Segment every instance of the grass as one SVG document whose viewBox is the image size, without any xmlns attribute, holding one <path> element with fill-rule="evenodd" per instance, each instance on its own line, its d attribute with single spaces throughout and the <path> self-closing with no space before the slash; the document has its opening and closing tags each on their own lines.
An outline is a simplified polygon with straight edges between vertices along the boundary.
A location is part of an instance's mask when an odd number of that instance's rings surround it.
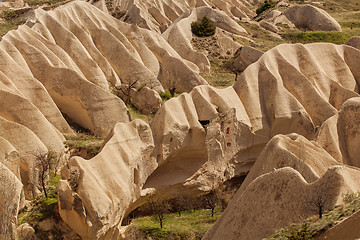
<svg viewBox="0 0 360 240">
<path fill-rule="evenodd" d="M 56 214 L 55 208 L 57 207 L 57 188 L 56 186 L 61 177 L 60 175 L 53 176 L 53 174 L 50 174 L 48 191 L 48 198 L 46 198 L 42 195 L 33 201 L 30 208 L 26 208 L 18 214 L 18 225 L 25 223 L 29 223 L 33 227 L 35 227 L 37 223 L 43 220 L 51 217 Z"/>
<path fill-rule="evenodd" d="M 0 15 L 0 16 L 4 21 L 4 23 L 1 23 L 0 26 L 0 39 L 9 31 L 17 29 L 18 26 L 25 23 L 23 19 L 14 11 L 9 9 L 5 9 Z"/>
<path fill-rule="evenodd" d="M 166 214 L 164 217 L 164 225 L 162 229 L 160 228 L 159 224 L 154 217 L 145 217 L 134 219 L 130 226 L 130 230 L 136 239 L 147 239 L 158 240 L 165 239 L 169 240 L 176 239 L 201 239 L 204 234 L 208 231 L 221 214 L 221 208 L 216 208 L 214 213 L 214 217 L 211 217 L 211 210 L 207 209 L 194 211 L 190 210 L 182 212 L 181 216 L 177 213 Z"/>
<path fill-rule="evenodd" d="M 95 156 L 99 153 L 103 143 L 104 139 L 103 137 L 99 137 L 94 135 L 82 132 L 81 132 L 74 136 L 66 136 L 66 139 L 65 144 L 71 149 L 79 149 L 77 150 L 85 149 L 86 151 L 87 158 L 91 158 Z"/>
<path fill-rule="evenodd" d="M 134 119 L 140 119 L 144 121 L 149 124 L 150 124 L 155 114 L 144 114 L 140 111 L 133 105 L 131 104 L 127 104 L 127 108 L 128 108 L 132 121 Z"/>
<path fill-rule="evenodd" d="M 337 44 L 342 44 L 349 40 L 352 36 L 348 33 L 344 32 L 290 32 L 288 33 L 282 33 L 281 35 L 283 39 L 287 42 L 292 43 L 301 43 L 305 44 L 308 43 L 321 42 L 325 42 Z"/>
<path fill-rule="evenodd" d="M 201 76 L 212 86 L 219 88 L 225 88 L 229 86 L 232 86 L 235 82 L 235 74 L 225 67 L 226 62 L 222 63 L 213 61 L 210 61 L 211 65 L 211 72 L 209 73 L 200 73 Z"/>
<path fill-rule="evenodd" d="M 334 209 L 325 213 L 321 219 L 316 216 L 311 217 L 307 219 L 302 223 L 296 224 L 290 226 L 279 230 L 273 235 L 266 239 L 313 239 L 320 235 L 320 234 L 328 229 L 333 226 L 340 221 L 346 218 L 359 211 L 360 211 L 360 194 L 350 194 L 345 196 L 345 202 L 343 205 L 335 207 Z"/>
</svg>

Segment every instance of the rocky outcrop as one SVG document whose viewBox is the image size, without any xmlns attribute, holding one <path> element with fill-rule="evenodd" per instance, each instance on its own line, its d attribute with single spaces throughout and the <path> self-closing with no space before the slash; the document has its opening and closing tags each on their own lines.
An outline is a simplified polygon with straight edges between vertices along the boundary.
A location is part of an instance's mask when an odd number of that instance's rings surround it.
<svg viewBox="0 0 360 240">
<path fill-rule="evenodd" d="M 232 69 L 237 72 L 242 72 L 251 64 L 257 61 L 257 60 L 265 53 L 261 51 L 249 46 L 245 46 L 243 47 L 242 47 L 239 54 L 235 59 L 231 60 L 231 69 Z"/>
<path fill-rule="evenodd" d="M 352 37 L 344 44 L 351 46 L 360 50 L 360 37 Z"/>
<path fill-rule="evenodd" d="M 22 186 L 20 181 L 13 172 L 11 172 L 1 161 L 0 163 L 0 215 L 1 219 L 0 224 L 0 235 L 1 239 L 16 239 L 17 215 L 21 198 Z"/>
<path fill-rule="evenodd" d="M 360 127 L 359 129 L 360 121 L 360 97 L 355 97 L 348 100 L 341 106 L 340 111 L 336 115 L 329 119 L 321 126 L 317 140 L 318 143 L 335 159 L 339 162 L 349 165 L 353 166 L 360 167 L 360 149 L 357 147 L 360 142 Z"/>
<path fill-rule="evenodd" d="M 188 60 L 196 64 L 202 72 L 210 72 L 210 63 L 208 59 L 205 54 L 198 52 L 192 47 L 191 42 L 193 35 L 191 31 L 191 23 L 195 21 L 201 21 L 204 16 L 207 16 L 213 23 L 217 27 L 217 31 L 223 30 L 233 34 L 242 35 L 247 35 L 247 31 L 221 11 L 213 9 L 209 7 L 200 7 L 189 10 L 183 14 L 177 19 L 172 24 L 162 35 L 167 41 L 183 58 Z M 221 35 L 226 38 L 232 42 L 235 42 L 228 36 Z M 240 44 L 231 51 L 236 51 Z M 222 42 L 226 42 L 226 40 L 222 40 Z"/>
<path fill-rule="evenodd" d="M 72 157 L 67 168 L 62 169 L 62 179 L 58 185 L 58 189 L 59 211 L 62 218 L 72 229 L 84 239 L 116 239 L 117 229 L 123 218 L 126 211 L 135 200 L 140 197 L 140 191 L 147 178 L 156 167 L 156 160 L 150 157 L 153 147 L 153 140 L 150 127 L 141 120 L 135 120 L 129 123 L 118 123 L 107 137 L 100 153 L 90 160 L 85 160 L 79 157 Z"/>
<path fill-rule="evenodd" d="M 338 22 L 325 11 L 321 9 L 311 5 L 296 5 L 298 6 L 293 6 L 289 8 L 283 13 L 297 28 L 306 30 L 311 31 L 342 31 L 341 27 Z"/>
<path fill-rule="evenodd" d="M 155 116 L 151 127 L 154 133 L 155 149 L 153 155 L 158 159 L 159 167 L 149 178 L 144 187 L 149 188 L 154 188 L 160 191 L 182 191 L 186 189 L 195 191 L 208 191 L 211 186 L 227 179 L 247 173 L 252 167 L 259 154 L 269 140 L 280 133 L 285 134 L 296 133 L 310 140 L 316 140 L 318 129 L 329 119 L 337 114 L 342 104 L 348 99 L 358 96 L 360 75 L 355 66 L 359 62 L 360 52 L 353 48 L 346 46 L 338 46 L 331 44 L 311 44 L 305 45 L 297 44 L 293 45 L 285 44 L 268 51 L 256 62 L 247 67 L 233 87 L 225 89 L 217 89 L 207 86 L 200 86 L 196 88 L 189 94 L 183 94 L 166 102 L 159 110 Z M 329 158 L 333 161 L 338 160 L 335 156 Z M 324 54 L 333 57 L 324 59 Z"/>
<path fill-rule="evenodd" d="M 356 192 L 360 190 L 359 177 L 360 169 L 341 166 L 333 166 L 328 169 L 324 175 L 318 180 L 312 183 L 306 181 L 300 172 L 288 167 L 282 168 L 266 174 L 262 175 L 251 182 L 243 192 L 237 192 L 223 214 L 206 234 L 202 240 L 215 239 L 262 239 L 269 236 L 276 230 L 296 222 L 300 222 L 313 215 L 318 214 L 318 209 L 314 207 L 316 203 L 320 198 L 324 200 L 325 209 L 330 209 L 343 201 L 344 194 Z"/>
<path fill-rule="evenodd" d="M 259 3 L 259 1 L 239 0 L 198 0 L 194 1 L 190 0 L 179 0 L 173 1 L 165 0 L 155 1 L 155 0 L 136 2 L 138 1 L 120 0 L 115 0 L 111 1 L 111 8 L 117 7 L 121 10 L 126 11 L 125 21 L 129 23 L 134 23 L 139 26 L 159 32 L 163 32 L 178 18 L 185 12 L 191 9 L 201 7 L 207 7 L 219 10 L 225 13 L 229 18 L 236 19 L 248 19 L 253 17 L 256 15 L 253 10 L 250 10 L 254 5 Z"/>
</svg>

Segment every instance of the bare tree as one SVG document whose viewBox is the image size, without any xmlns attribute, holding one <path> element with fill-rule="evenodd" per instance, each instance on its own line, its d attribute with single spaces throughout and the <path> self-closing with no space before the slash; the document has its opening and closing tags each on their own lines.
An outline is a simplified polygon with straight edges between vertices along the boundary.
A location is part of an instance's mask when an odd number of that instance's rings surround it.
<svg viewBox="0 0 360 240">
<path fill-rule="evenodd" d="M 34 167 L 39 170 L 39 178 L 45 197 L 48 198 L 47 191 L 47 179 L 48 181 L 51 166 L 57 165 L 60 163 L 55 163 L 61 159 L 58 158 L 58 154 L 54 151 L 49 151 L 47 152 L 40 153 L 42 152 L 40 152 L 34 155 L 36 159 L 36 162 L 34 163 Z"/>
<path fill-rule="evenodd" d="M 152 194 L 148 196 L 148 200 L 147 205 L 148 210 L 152 213 L 156 220 L 157 221 L 159 222 L 160 226 L 160 228 L 162 228 L 164 224 L 164 215 L 167 213 L 169 213 L 169 202 L 163 197 L 157 194 Z"/>
<path fill-rule="evenodd" d="M 204 196 L 206 201 L 207 207 L 211 209 L 211 215 L 213 218 L 214 214 L 214 211 L 217 206 L 218 206 L 219 202 L 219 199 L 216 190 L 213 188 L 208 194 Z"/>
<path fill-rule="evenodd" d="M 131 89 L 135 87 L 135 86 L 138 81 L 139 80 L 133 80 L 135 81 L 131 81 L 128 85 L 123 85 L 120 87 L 116 87 L 116 89 L 121 91 L 123 94 L 125 99 L 124 100 L 126 104 L 130 103 L 131 99 Z M 122 86 L 127 86 L 125 87 Z"/>
</svg>

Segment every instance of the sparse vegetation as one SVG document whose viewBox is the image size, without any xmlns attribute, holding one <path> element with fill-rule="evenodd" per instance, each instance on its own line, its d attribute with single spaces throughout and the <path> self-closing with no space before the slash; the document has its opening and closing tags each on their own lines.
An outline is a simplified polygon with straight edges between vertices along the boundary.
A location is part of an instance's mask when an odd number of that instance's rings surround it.
<svg viewBox="0 0 360 240">
<path fill-rule="evenodd" d="M 221 208 L 216 208 L 214 211 L 214 217 L 211 217 L 211 210 L 208 209 L 192 211 L 192 210 L 183 211 L 180 217 L 177 213 L 164 214 L 164 220 L 166 224 L 160 229 L 159 224 L 153 217 L 145 217 L 134 219 L 129 231 L 132 233 L 133 239 L 139 239 L 137 240 L 146 239 L 168 239 L 166 240 L 179 239 L 189 240 L 194 239 L 201 239 L 202 237 L 218 218 L 222 214 Z"/>
<path fill-rule="evenodd" d="M 98 154 L 101 148 L 104 139 L 105 138 L 96 136 L 88 132 L 78 132 L 76 136 L 66 136 L 66 139 L 65 144 L 69 147 L 71 156 L 78 155 L 86 159 L 92 158 Z"/>
<path fill-rule="evenodd" d="M 191 25 L 191 29 L 193 34 L 199 37 L 206 37 L 214 35 L 216 31 L 216 27 L 209 18 L 205 15 L 202 20 L 201 22 L 197 21 L 192 23 Z"/>
<path fill-rule="evenodd" d="M 48 196 L 47 198 L 42 196 L 38 197 L 37 199 L 32 202 L 29 208 L 25 208 L 19 213 L 18 218 L 18 226 L 26 222 L 30 224 L 32 227 L 36 227 L 37 223 L 54 215 L 55 215 L 55 208 L 57 205 L 57 188 L 56 186 L 61 177 L 60 175 L 50 175 L 49 181 Z"/>
<path fill-rule="evenodd" d="M 274 2 L 271 0 L 265 0 L 263 4 L 258 8 L 256 10 L 256 14 L 259 15 L 265 11 L 269 9 L 274 8 L 276 4 L 276 2 Z"/>
<path fill-rule="evenodd" d="M 24 24 L 24 21 L 14 10 L 6 9 L 0 14 L 0 16 L 3 20 L 4 18 L 4 22 L 0 24 L 0 38 L 6 34 L 8 32 L 12 30 L 15 30 L 19 25 Z"/>
<path fill-rule="evenodd" d="M 304 43 L 323 42 L 327 42 L 337 44 L 342 44 L 349 40 L 351 36 L 350 34 L 343 32 L 290 32 L 286 33 L 282 33 L 281 35 L 284 40 L 291 43 Z"/>
<path fill-rule="evenodd" d="M 318 215 L 316 215 L 307 219 L 302 223 L 296 224 L 290 226 L 279 230 L 273 235 L 266 239 L 312 239 L 316 238 L 319 234 L 333 226 L 337 223 L 357 212 L 360 211 L 360 198 L 359 194 L 349 194 L 345 196 L 344 204 L 336 207 L 332 210 L 324 213 L 320 219 Z"/>
</svg>

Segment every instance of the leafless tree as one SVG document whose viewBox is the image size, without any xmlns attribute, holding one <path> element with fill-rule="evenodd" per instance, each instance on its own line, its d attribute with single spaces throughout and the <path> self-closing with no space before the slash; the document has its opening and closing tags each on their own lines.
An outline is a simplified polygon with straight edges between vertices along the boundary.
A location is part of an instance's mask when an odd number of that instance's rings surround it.
<svg viewBox="0 0 360 240">
<path fill-rule="evenodd" d="M 169 202 L 164 197 L 159 195 L 160 194 L 152 194 L 148 196 L 147 202 L 147 206 L 148 210 L 152 213 L 156 220 L 157 221 L 159 222 L 160 226 L 160 228 L 162 228 L 164 224 L 164 215 L 167 213 L 169 213 Z"/>
<path fill-rule="evenodd" d="M 119 87 L 116 87 L 116 89 L 121 91 L 123 94 L 125 99 L 124 100 L 126 104 L 130 103 L 131 99 L 131 89 L 135 87 L 135 86 L 138 81 L 139 80 L 133 80 L 135 81 L 131 81 L 128 85 L 123 85 Z"/>
<path fill-rule="evenodd" d="M 48 198 L 47 191 L 47 181 L 49 177 L 51 166 L 58 165 L 57 161 L 59 161 L 58 154 L 54 151 L 50 151 L 46 152 L 42 152 L 44 153 L 39 152 L 36 154 L 34 154 L 36 160 L 34 164 L 35 169 L 39 169 L 39 178 L 45 197 Z"/>
</svg>

